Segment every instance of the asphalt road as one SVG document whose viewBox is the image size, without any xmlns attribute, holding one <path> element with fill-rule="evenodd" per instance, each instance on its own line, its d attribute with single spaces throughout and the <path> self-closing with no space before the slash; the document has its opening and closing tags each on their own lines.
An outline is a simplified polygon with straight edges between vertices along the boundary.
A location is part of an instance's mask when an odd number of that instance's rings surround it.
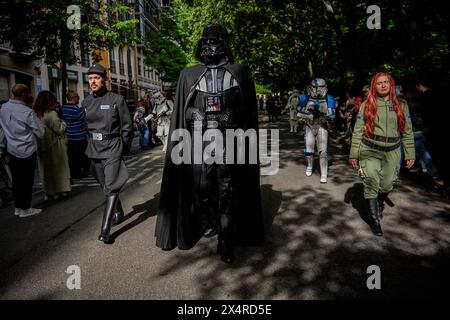
<svg viewBox="0 0 450 320">
<path fill-rule="evenodd" d="M 69 198 L 44 203 L 38 190 L 35 199 L 37 205 L 44 208 L 43 214 L 23 219 L 14 217 L 12 205 L 0 210 L 0 299 L 295 299 L 334 299 L 427 298 L 440 297 L 450 284 L 450 205 L 441 201 L 438 195 L 407 179 L 402 180 L 390 197 L 396 206 L 387 208 L 382 223 L 384 237 L 373 236 L 366 222 L 362 198 L 362 185 L 357 173 L 346 164 L 347 157 L 341 154 L 335 139 L 330 142 L 330 163 L 328 184 L 319 184 L 318 162 L 312 177 L 305 177 L 302 134 L 289 134 L 287 121 L 270 123 L 263 119 L 261 128 L 280 129 L 280 168 L 275 175 L 263 176 L 261 180 L 266 238 L 264 247 L 240 248 L 236 250 L 237 261 L 232 265 L 224 264 L 215 253 L 216 238 L 202 240 L 191 250 L 162 251 L 155 246 L 154 232 L 163 163 L 163 155 L 160 146 L 144 152 L 137 152 L 127 160 L 131 178 L 121 195 L 127 220 L 111 230 L 115 241 L 113 245 L 105 245 L 97 240 L 100 228 L 104 197 L 93 179 L 78 180 Z M 71 274 L 65 273 L 71 265 L 80 271 L 80 289 L 70 290 L 66 285 Z M 368 290 L 367 280 L 373 275 L 370 266 L 379 266 L 380 289 Z"/>
</svg>

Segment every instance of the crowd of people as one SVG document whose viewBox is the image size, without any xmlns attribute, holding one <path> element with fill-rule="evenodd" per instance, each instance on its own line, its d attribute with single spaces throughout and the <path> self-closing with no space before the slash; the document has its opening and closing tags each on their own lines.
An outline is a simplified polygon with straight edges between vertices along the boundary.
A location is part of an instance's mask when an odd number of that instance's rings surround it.
<svg viewBox="0 0 450 320">
<path fill-rule="evenodd" d="M 283 111 L 289 114 L 289 129 L 291 134 L 297 133 L 299 124 L 303 126 L 306 165 L 305 176 L 312 177 L 314 158 L 317 149 L 321 183 L 328 183 L 328 147 L 330 134 L 339 135 L 350 165 L 357 169 L 364 186 L 364 197 L 368 208 L 370 228 L 375 235 L 382 236 L 381 221 L 388 197 L 399 177 L 400 168 L 428 174 L 434 180 L 443 179 L 442 195 L 448 197 L 448 159 L 446 155 L 444 124 L 448 114 L 429 81 L 421 78 L 414 82 L 403 81 L 399 83 L 388 72 L 380 72 L 372 76 L 369 84 L 359 88 L 348 77 L 343 94 L 332 95 L 324 78 L 314 78 L 302 94 L 296 89 L 285 99 L 279 94 L 257 99 L 254 84 L 248 68 L 235 63 L 228 46 L 228 33 L 224 27 L 210 24 L 204 30 L 196 51 L 196 57 L 202 64 L 182 69 L 178 82 L 175 103 L 159 92 L 148 94 L 138 101 L 136 110 L 132 116 L 123 96 L 107 90 L 107 70 L 101 65 L 94 63 L 87 72 L 91 94 L 81 102 L 76 91 L 67 92 L 67 103 L 60 107 L 51 91 L 41 91 L 35 100 L 30 96 L 29 88 L 21 83 L 12 87 L 13 98 L 0 106 L 0 154 L 3 166 L 0 176 L 9 178 L 5 186 L 12 189 L 16 216 L 26 217 L 38 214 L 42 211 L 31 206 L 34 171 L 38 167 L 46 200 L 68 196 L 74 179 L 83 178 L 90 172 L 99 183 L 106 198 L 99 240 L 111 244 L 110 228 L 125 219 L 119 195 L 129 176 L 123 157 L 129 155 L 134 132 L 138 132 L 140 150 L 146 150 L 160 141 L 166 156 L 161 185 L 161 195 L 155 231 L 156 245 L 163 250 L 190 249 L 203 237 L 218 235 L 217 252 L 225 263 L 234 263 L 234 247 L 262 245 L 264 238 L 259 164 L 247 159 L 242 163 L 226 152 L 227 146 L 216 144 L 216 139 L 202 142 L 201 151 L 214 150 L 214 155 L 219 161 L 197 163 L 193 160 L 178 164 L 171 157 L 179 141 L 167 140 L 174 130 L 187 130 L 191 137 L 199 133 L 222 133 L 243 128 L 258 132 L 258 110 L 266 110 L 270 121 L 278 120 Z M 194 153 L 183 150 L 183 158 L 192 158 Z"/>
<path fill-rule="evenodd" d="M 44 200 L 56 200 L 68 196 L 71 190 L 75 180 L 84 178 L 92 174 L 91 160 L 86 153 L 91 135 L 89 131 L 85 107 L 80 106 L 80 97 L 76 91 L 69 90 L 66 95 L 67 102 L 61 106 L 52 92 L 45 90 L 39 92 L 35 100 L 31 95 L 28 87 L 23 84 L 15 84 L 12 89 L 12 99 L 0 102 L 0 205 L 2 206 L 13 200 L 15 205 L 15 216 L 26 217 L 40 213 L 41 209 L 31 207 L 31 198 L 35 175 L 35 169 L 38 169 L 44 195 Z M 146 93 L 144 98 L 138 101 L 131 126 L 139 136 L 139 145 L 143 151 L 155 145 L 162 144 L 165 152 L 171 112 L 173 105 L 172 101 L 166 99 L 161 92 Z"/>
<path fill-rule="evenodd" d="M 285 109 L 289 116 L 289 133 L 296 133 L 298 124 L 302 125 L 305 144 L 306 176 L 311 177 L 313 170 L 313 159 L 316 149 L 319 157 L 321 183 L 327 183 L 327 154 L 328 136 L 331 132 L 341 144 L 343 153 L 348 155 L 350 164 L 358 170 L 364 184 L 364 193 L 369 214 L 369 224 L 374 234 L 382 236 L 381 223 L 385 203 L 390 203 L 388 196 L 395 184 L 399 184 L 401 172 L 429 189 L 440 192 L 444 199 L 449 199 L 449 188 L 448 157 L 445 151 L 445 142 L 444 122 L 448 117 L 448 112 L 445 108 L 443 95 L 438 92 L 436 83 L 424 76 L 413 77 L 397 80 L 388 72 L 380 72 L 372 77 L 369 85 L 356 86 L 353 76 L 346 75 L 344 89 L 336 93 L 334 97 L 327 94 L 327 85 L 324 79 L 315 78 L 302 95 L 295 88 L 285 100 Z M 269 96 L 265 105 L 271 101 Z"/>
</svg>

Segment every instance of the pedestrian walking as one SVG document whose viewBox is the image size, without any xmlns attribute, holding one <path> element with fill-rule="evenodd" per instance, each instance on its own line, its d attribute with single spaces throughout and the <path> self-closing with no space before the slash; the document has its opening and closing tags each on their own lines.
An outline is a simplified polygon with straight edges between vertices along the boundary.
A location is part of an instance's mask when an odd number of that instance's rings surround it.
<svg viewBox="0 0 450 320">
<path fill-rule="evenodd" d="M 153 95 L 155 101 L 154 116 L 154 120 L 157 126 L 156 135 L 161 142 L 163 143 L 163 147 L 162 151 L 166 152 L 169 132 L 171 115 L 173 111 L 173 103 L 171 100 L 167 100 L 162 92 L 158 92 Z"/>
<path fill-rule="evenodd" d="M 38 116 L 41 120 L 44 126 L 45 132 L 43 137 L 37 139 L 38 145 L 38 166 L 41 180 L 46 200 L 53 198 L 55 199 L 66 196 L 71 189 L 70 182 L 70 172 L 66 146 L 67 140 L 65 132 L 66 123 L 60 119 L 55 109 L 57 104 L 56 99 L 50 91 L 41 91 L 38 95 L 34 103 L 33 108 Z"/>
<path fill-rule="evenodd" d="M 308 97 L 303 96 L 299 98 L 298 113 L 299 122 L 304 125 L 305 152 L 305 156 L 307 164 L 305 176 L 312 176 L 313 171 L 314 155 L 316 146 L 319 154 L 320 178 L 320 183 L 327 183 L 328 173 L 328 133 L 332 125 L 331 124 L 335 117 L 335 102 L 334 97 L 328 94 L 328 88 L 325 80 L 321 78 L 314 78 L 311 83 L 308 89 Z"/>
<path fill-rule="evenodd" d="M 61 115 L 66 124 L 66 133 L 68 142 L 67 147 L 67 154 L 68 152 L 71 179 L 79 179 L 85 177 L 89 170 L 89 160 L 85 153 L 87 147 L 88 141 L 87 139 L 88 135 L 86 123 L 86 117 L 84 109 L 79 106 L 80 97 L 76 91 L 68 91 L 66 96 L 67 98 L 67 103 L 61 107 Z"/>
<path fill-rule="evenodd" d="M 123 156 L 129 153 L 133 137 L 133 128 L 130 113 L 124 98 L 120 95 L 114 93 L 107 90 L 106 85 L 107 75 L 106 70 L 101 64 L 94 64 L 88 70 L 89 85 L 92 92 L 81 104 L 86 113 L 86 118 L 89 135 L 88 146 L 85 153 L 92 161 L 91 165 L 92 173 L 103 189 L 106 199 L 102 223 L 101 232 L 98 239 L 105 243 L 110 243 L 110 234 L 111 224 L 117 224 L 122 221 L 124 215 L 119 197 L 120 191 L 128 179 L 128 171 L 123 160 Z"/>
<path fill-rule="evenodd" d="M 388 72 L 379 72 L 372 78 L 367 98 L 361 105 L 357 118 L 353 134 L 349 160 L 353 168 L 358 168 L 364 184 L 364 196 L 369 207 L 370 226 L 373 233 L 378 236 L 383 236 L 380 221 L 383 217 L 384 203 L 392 189 L 396 174 L 399 169 L 401 154 L 400 148 L 402 144 L 407 168 L 411 168 L 415 162 L 414 139 L 407 101 L 396 96 L 394 78 Z"/>
<path fill-rule="evenodd" d="M 0 110 L 0 123 L 7 141 L 7 151 L 9 154 L 9 167 L 11 171 L 15 209 L 15 215 L 21 217 L 25 217 L 39 214 L 42 210 L 31 207 L 32 193 L 32 189 L 34 181 L 34 174 L 37 160 L 36 152 L 37 148 L 36 137 L 42 137 L 44 134 L 44 127 L 34 111 L 26 105 L 26 101 L 29 101 L 29 88 L 23 84 L 15 84 L 12 88 L 13 99 L 3 104 Z"/>
<path fill-rule="evenodd" d="M 150 138 L 150 131 L 148 122 L 154 117 L 150 110 L 149 101 L 145 99 L 138 100 L 138 102 L 136 110 L 133 118 L 134 122 L 135 128 L 139 133 L 139 144 L 142 151 L 148 149 L 149 142 Z"/>
<path fill-rule="evenodd" d="M 164 250 L 170 250 L 177 247 L 184 250 L 192 248 L 202 235 L 210 238 L 218 233 L 217 252 L 225 263 L 234 263 L 234 250 L 236 246 L 261 245 L 263 240 L 263 225 L 259 178 L 259 163 L 245 160 L 239 164 L 236 155 L 232 156 L 224 149 L 228 146 L 219 146 L 215 142 L 200 144 L 202 153 L 212 146 L 217 147 L 216 155 L 221 160 L 212 163 L 205 161 L 199 163 L 191 160 L 197 156 L 185 151 L 190 163 L 175 164 L 178 146 L 177 141 L 169 140 L 161 188 L 161 197 L 155 232 L 156 238 L 156 245 Z M 228 45 L 229 34 L 224 27 L 217 25 L 209 25 L 204 30 L 202 39 L 198 43 L 196 57 L 203 63 L 192 67 L 183 69 L 178 82 L 170 135 L 176 131 L 186 130 L 195 141 L 198 132 L 202 135 L 212 131 L 225 137 L 225 132 L 249 130 L 258 133 L 258 114 L 255 89 L 248 68 L 234 63 Z M 199 142 L 187 141 L 183 137 L 183 143 L 193 146 Z M 245 147 L 244 153 L 249 154 L 249 147 Z M 253 156 L 258 159 L 257 148 Z M 257 135 L 253 141 L 257 142 Z"/>
<path fill-rule="evenodd" d="M 293 92 L 289 98 L 287 104 L 285 108 L 289 113 L 290 134 L 291 133 L 297 133 L 298 124 L 297 111 L 297 106 L 299 101 L 300 95 L 298 90 L 294 88 Z"/>
</svg>

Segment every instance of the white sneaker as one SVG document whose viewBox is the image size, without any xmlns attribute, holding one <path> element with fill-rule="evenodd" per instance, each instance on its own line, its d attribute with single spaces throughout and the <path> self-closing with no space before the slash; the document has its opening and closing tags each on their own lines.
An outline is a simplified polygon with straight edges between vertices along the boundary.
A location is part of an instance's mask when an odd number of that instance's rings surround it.
<svg viewBox="0 0 450 320">
<path fill-rule="evenodd" d="M 30 208 L 25 210 L 21 210 L 20 214 L 19 215 L 20 218 L 31 216 L 38 214 L 42 212 L 42 209 L 38 209 L 30 207 Z"/>
<path fill-rule="evenodd" d="M 18 208 L 15 208 L 14 214 L 15 216 L 19 216 L 21 213 L 22 209 Z"/>
<path fill-rule="evenodd" d="M 306 170 L 306 176 L 308 176 L 308 177 L 312 175 L 312 169 L 314 168 L 310 167 L 307 167 Z"/>
<path fill-rule="evenodd" d="M 320 183 L 327 183 L 327 176 L 321 176 L 320 181 Z"/>
</svg>

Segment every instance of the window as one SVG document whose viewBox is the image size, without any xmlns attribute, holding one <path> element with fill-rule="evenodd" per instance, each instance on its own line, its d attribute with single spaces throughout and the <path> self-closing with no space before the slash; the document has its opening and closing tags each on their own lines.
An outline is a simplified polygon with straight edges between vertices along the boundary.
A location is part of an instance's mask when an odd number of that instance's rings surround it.
<svg viewBox="0 0 450 320">
<path fill-rule="evenodd" d="M 115 74 L 117 72 L 116 67 L 116 62 L 114 49 L 110 49 L 109 53 L 110 65 L 110 71 Z"/>
<path fill-rule="evenodd" d="M 90 65 L 90 56 L 88 52 L 86 52 L 82 54 L 82 66 L 85 67 L 89 67 Z"/>
<path fill-rule="evenodd" d="M 120 73 L 121 75 L 125 75 L 125 68 L 124 59 L 123 48 L 119 48 L 119 65 Z"/>
<path fill-rule="evenodd" d="M 76 61 L 77 60 L 76 53 L 75 43 L 72 41 L 70 41 L 69 46 L 69 48 L 67 54 L 67 59 L 69 64 L 73 65 Z"/>
<path fill-rule="evenodd" d="M 132 77 L 132 72 L 131 55 L 131 51 L 128 47 L 127 52 L 127 64 L 128 76 Z"/>
<path fill-rule="evenodd" d="M 138 75 L 140 76 L 142 75 L 141 64 L 141 58 L 138 57 L 137 61 L 138 65 Z"/>
</svg>

